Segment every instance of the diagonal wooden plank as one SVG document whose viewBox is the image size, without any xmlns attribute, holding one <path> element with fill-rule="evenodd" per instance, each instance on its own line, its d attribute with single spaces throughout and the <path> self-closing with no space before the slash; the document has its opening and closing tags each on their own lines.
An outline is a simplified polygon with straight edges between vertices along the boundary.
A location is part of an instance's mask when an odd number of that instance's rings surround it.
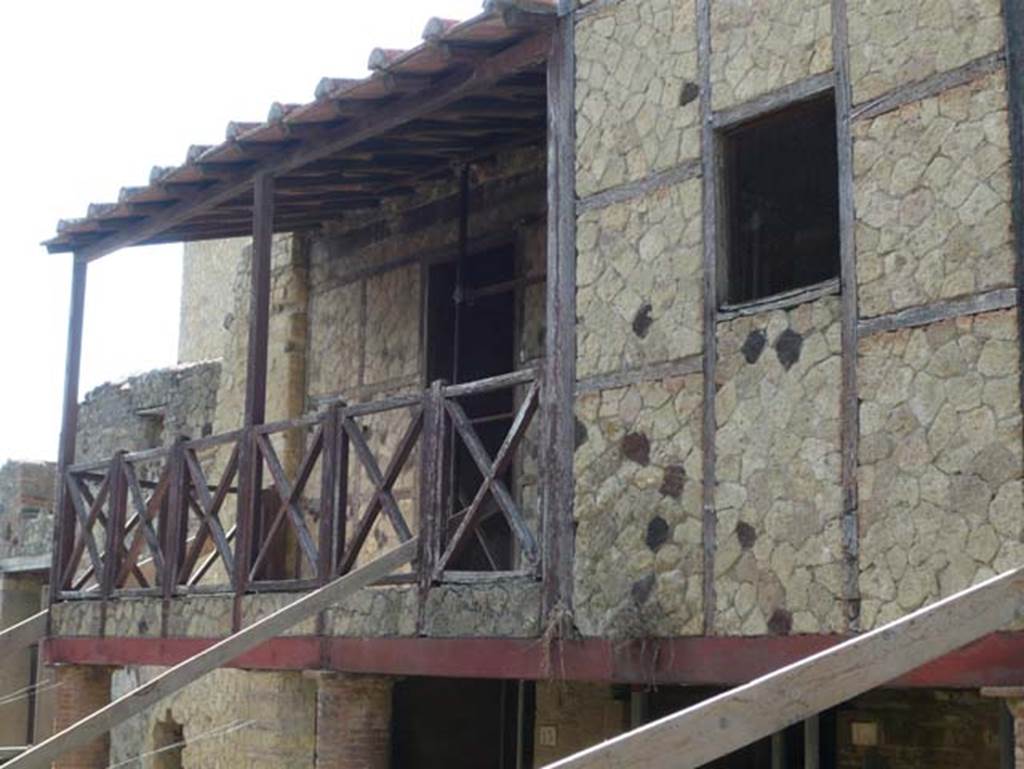
<svg viewBox="0 0 1024 769">
<path fill-rule="evenodd" d="M 169 475 L 166 465 L 162 471 L 161 476 L 149 500 L 145 500 L 135 469 L 130 462 L 124 462 L 124 471 L 131 499 L 135 508 L 139 528 L 129 548 L 117 580 L 118 584 L 122 584 L 133 564 L 137 563 L 143 538 L 148 546 L 159 574 L 163 569 L 163 554 L 158 536 L 151 526 L 151 522 L 158 512 L 163 497 L 167 490 Z"/>
<path fill-rule="evenodd" d="M 236 441 L 233 447 L 208 511 L 211 517 L 217 517 L 231 487 L 231 482 L 237 475 L 240 452 L 240 443 Z M 184 580 L 188 580 L 202 552 L 207 537 L 209 533 L 206 527 L 201 527 L 189 550 L 183 563 L 181 572 Z M 193 474 L 193 481 L 197 487 L 201 486 L 206 487 L 205 474 L 200 482 Z M 228 570 L 232 586 L 234 586 L 234 568 Z M 194 450 L 190 449 L 185 453 L 194 455 Z"/>
<path fill-rule="evenodd" d="M 1003 628 L 1024 615 L 1024 567 L 997 576 L 890 623 L 741 686 L 567 758 L 548 765 L 548 769 L 622 769 L 641 766 L 647 769 L 693 769 L 879 686 L 948 653 Z"/>
<path fill-rule="evenodd" d="M 198 584 L 219 557 L 219 553 L 213 552 L 208 555 L 198 566 L 188 580 L 188 586 L 192 587 Z M 232 525 L 226 534 L 226 539 L 229 544 L 234 540 L 237 529 L 236 525 Z M 234 579 L 233 572 L 228 573 L 229 584 L 234 587 Z"/>
<path fill-rule="evenodd" d="M 370 532 L 380 510 L 384 509 L 400 539 L 405 540 L 412 536 L 393 496 L 392 489 L 408 459 L 423 429 L 423 410 L 421 406 L 415 410 L 385 473 L 381 472 L 357 424 L 348 416 L 342 416 L 342 426 L 375 487 L 373 496 L 366 507 L 341 562 L 340 571 L 345 572 L 353 566 L 364 543 Z"/>
<path fill-rule="evenodd" d="M 108 732 L 114 727 L 207 674 L 344 599 L 373 584 L 415 558 L 417 542 L 413 539 L 387 552 L 361 568 L 297 599 L 292 603 L 219 642 L 202 652 L 169 669 L 144 685 L 126 694 L 85 718 L 43 741 L 5 765 L 5 769 L 42 769 L 66 752 L 82 746 Z"/>
<path fill-rule="evenodd" d="M 510 493 L 501 478 L 491 478 L 490 483 L 491 493 L 501 509 L 518 540 L 523 553 L 531 563 L 537 563 L 538 551 L 537 543 Z M 485 480 L 489 478 L 491 469 L 494 464 L 491 460 L 487 451 L 480 441 L 468 417 L 460 404 L 452 400 L 446 400 L 445 406 L 462 440 Z"/>
<path fill-rule="evenodd" d="M 215 548 L 219 553 L 229 574 L 232 572 L 233 559 L 222 524 L 218 516 L 220 508 L 226 496 L 226 486 L 232 478 L 227 473 L 222 477 L 215 494 L 211 495 L 203 472 L 194 451 L 186 449 L 184 455 L 187 470 L 192 480 L 192 485 L 196 498 L 189 497 L 189 504 L 199 515 L 202 525 L 202 531 L 213 538 Z M 187 578 L 195 561 L 183 564 L 183 580 Z M 198 548 L 194 546 L 186 558 L 191 557 L 191 552 L 199 552 L 202 547 L 201 543 Z M 237 447 L 233 453 L 237 457 Z"/>
<path fill-rule="evenodd" d="M 67 476 L 67 488 L 71 491 L 70 498 L 82 531 L 80 536 L 74 547 L 72 556 L 68 564 L 68 571 L 64 576 L 63 584 L 67 584 L 81 556 L 83 546 L 89 551 L 93 572 L 99 574 L 102 570 L 103 560 L 91 529 L 100 515 L 100 508 L 107 498 L 109 486 L 109 476 L 105 476 L 95 497 L 92 501 L 87 511 L 85 507 L 86 490 L 82 487 L 80 479 L 70 473 Z"/>
<path fill-rule="evenodd" d="M 494 486 L 511 463 L 519 446 L 524 438 L 527 430 L 537 409 L 539 386 L 535 380 L 532 385 L 504 439 L 491 466 L 486 472 L 482 471 L 483 481 L 474 498 L 465 510 L 463 519 L 451 538 L 447 547 L 436 568 L 439 574 L 445 569 L 448 563 L 460 553 L 467 543 L 468 532 L 472 529 L 478 532 L 477 538 L 483 547 L 488 558 L 493 562 L 483 537 L 478 528 L 483 504 L 489 492 L 494 494 Z M 473 426 L 467 421 L 470 431 Z M 481 444 L 479 449 L 486 453 Z"/>
<path fill-rule="evenodd" d="M 303 520 L 304 516 L 292 496 L 292 489 L 281 464 L 271 443 L 266 435 L 257 434 L 256 439 L 257 444 L 282 500 L 288 499 L 285 508 L 298 537 L 299 544 L 313 569 L 317 569 L 317 550 L 310 533 Z"/>
</svg>

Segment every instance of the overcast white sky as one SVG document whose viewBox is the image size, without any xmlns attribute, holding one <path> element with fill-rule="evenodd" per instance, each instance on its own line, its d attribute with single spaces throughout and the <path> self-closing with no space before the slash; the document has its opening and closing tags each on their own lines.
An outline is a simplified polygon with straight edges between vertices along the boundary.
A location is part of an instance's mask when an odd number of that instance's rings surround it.
<svg viewBox="0 0 1024 769">
<path fill-rule="evenodd" d="M 229 120 L 264 120 L 271 102 L 307 102 L 321 76 L 362 76 L 372 47 L 405 48 L 417 44 L 429 16 L 466 19 L 480 11 L 481 0 L 292 0 L 286 3 L 234 0 L 151 2 L 120 0 L 39 0 L 0 4 L 0 83 L 5 100 L 0 127 L 4 161 L 0 187 L 0 460 L 55 458 L 60 412 L 71 256 L 47 254 L 38 243 L 52 235 L 58 219 L 83 216 L 88 203 L 115 200 L 120 187 L 146 183 L 151 166 L 182 163 L 188 145 L 218 143 Z M 176 362 L 181 246 L 129 249 L 104 258 L 89 268 L 81 392 L 105 381 Z"/>
</svg>

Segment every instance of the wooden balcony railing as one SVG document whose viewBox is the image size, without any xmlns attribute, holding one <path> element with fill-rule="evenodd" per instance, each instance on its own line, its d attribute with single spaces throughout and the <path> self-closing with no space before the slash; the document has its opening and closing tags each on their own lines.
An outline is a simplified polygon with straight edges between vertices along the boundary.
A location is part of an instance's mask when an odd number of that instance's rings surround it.
<svg viewBox="0 0 1024 769">
<path fill-rule="evenodd" d="M 331 403 L 317 414 L 194 440 L 181 439 L 168 447 L 139 452 L 120 452 L 109 460 L 69 466 L 63 476 L 65 511 L 58 519 L 58 600 L 111 597 L 126 594 L 171 596 L 193 592 L 237 592 L 309 589 L 348 573 L 382 548 L 419 537 L 419 554 L 411 571 L 392 576 L 392 581 L 417 582 L 424 588 L 449 579 L 482 578 L 478 570 L 469 574 L 457 561 L 471 544 L 485 554 L 488 573 L 540 575 L 539 515 L 525 506 L 513 483 L 524 457 L 524 442 L 539 406 L 542 383 L 533 369 L 454 386 L 438 382 L 426 391 L 360 404 Z M 497 417 L 471 417 L 465 403 L 502 392 L 515 410 Z M 496 558 L 484 529 L 498 517 L 508 528 L 512 558 Z M 386 449 L 372 446 L 373 419 L 403 424 L 398 441 Z M 491 455 L 478 428 L 498 422 L 508 426 L 505 436 Z M 458 454 L 476 469 L 454 481 Z M 480 479 L 474 492 L 466 489 L 466 479 Z M 283 447 L 291 450 L 292 463 L 282 461 Z M 350 493 L 358 477 L 360 494 Z"/>
</svg>

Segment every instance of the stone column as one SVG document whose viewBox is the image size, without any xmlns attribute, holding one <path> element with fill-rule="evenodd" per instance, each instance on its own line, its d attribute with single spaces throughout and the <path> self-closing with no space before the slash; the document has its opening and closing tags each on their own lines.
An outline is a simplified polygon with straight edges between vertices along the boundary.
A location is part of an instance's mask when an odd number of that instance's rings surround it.
<svg viewBox="0 0 1024 769">
<path fill-rule="evenodd" d="M 390 769 L 393 678 L 378 676 L 318 673 L 316 747 L 316 769 Z"/>
<path fill-rule="evenodd" d="M 63 665 L 53 668 L 55 685 L 55 714 L 54 723 L 55 731 L 59 731 L 100 709 L 111 701 L 111 683 L 113 668 L 94 666 Z M 106 733 L 84 747 L 65 753 L 53 763 L 53 769 L 105 769 L 109 765 L 110 747 L 110 735 Z"/>
</svg>

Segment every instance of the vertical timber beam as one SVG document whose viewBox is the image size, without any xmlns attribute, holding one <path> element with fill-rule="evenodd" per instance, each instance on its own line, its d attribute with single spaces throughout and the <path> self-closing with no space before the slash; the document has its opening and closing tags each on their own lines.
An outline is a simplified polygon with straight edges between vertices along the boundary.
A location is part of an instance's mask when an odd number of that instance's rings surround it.
<svg viewBox="0 0 1024 769">
<path fill-rule="evenodd" d="M 66 470 L 75 460 L 78 417 L 78 397 L 87 270 L 87 262 L 75 257 L 73 266 L 65 367 L 62 418 L 58 456 L 57 478 L 49 600 L 51 606 L 57 593 L 61 588 L 67 560 L 73 539 L 74 529 L 74 513 L 65 492 Z"/>
<path fill-rule="evenodd" d="M 1003 12 L 1005 25 L 1007 81 L 1012 186 L 1011 191 L 1011 205 L 1013 220 L 1015 251 L 1015 270 L 1017 297 L 1018 336 L 1020 353 L 1019 375 L 1020 379 L 1021 407 L 1024 411 L 1024 313 L 1024 100 L 1024 25 L 1024 7 L 1019 0 L 1003 0 Z"/>
<path fill-rule="evenodd" d="M 574 398 L 576 371 L 576 236 L 575 147 L 575 66 L 573 1 L 560 0 L 558 20 L 547 65 L 548 138 L 547 179 L 548 213 L 545 373 L 542 395 L 544 474 L 542 497 L 544 590 L 543 616 L 547 617 L 557 607 L 571 612 L 574 547 L 573 476 L 575 419 Z"/>
<path fill-rule="evenodd" d="M 842 372 L 840 398 L 841 477 L 842 497 L 841 525 L 843 560 L 843 594 L 846 631 L 860 632 L 859 545 L 858 480 L 859 413 L 857 373 L 858 347 L 858 290 L 856 270 L 854 181 L 853 176 L 853 143 L 851 129 L 852 88 L 850 80 L 847 0 L 832 0 L 832 37 L 837 135 L 839 202 Z"/>
<path fill-rule="evenodd" d="M 700 83 L 700 101 L 703 208 L 702 218 L 703 230 L 703 400 L 702 447 L 703 633 L 710 634 L 714 632 L 717 599 L 715 588 L 715 554 L 717 539 L 717 515 L 715 507 L 716 467 L 715 441 L 716 437 L 715 383 L 717 362 L 718 252 L 717 212 L 719 199 L 718 180 L 718 142 L 712 119 L 711 54 L 711 0 L 698 0 L 696 26 L 698 38 L 698 67 Z"/>
<path fill-rule="evenodd" d="M 250 301 L 244 410 L 244 428 L 240 456 L 236 566 L 236 592 L 233 621 L 234 630 L 239 630 L 241 623 L 241 600 L 247 588 L 253 543 L 254 528 L 258 519 L 257 511 L 262 489 L 261 459 L 257 450 L 253 428 L 264 423 L 266 412 L 267 372 L 271 270 L 271 253 L 274 211 L 274 181 L 271 175 L 261 172 L 254 181 L 253 232 Z"/>
</svg>

